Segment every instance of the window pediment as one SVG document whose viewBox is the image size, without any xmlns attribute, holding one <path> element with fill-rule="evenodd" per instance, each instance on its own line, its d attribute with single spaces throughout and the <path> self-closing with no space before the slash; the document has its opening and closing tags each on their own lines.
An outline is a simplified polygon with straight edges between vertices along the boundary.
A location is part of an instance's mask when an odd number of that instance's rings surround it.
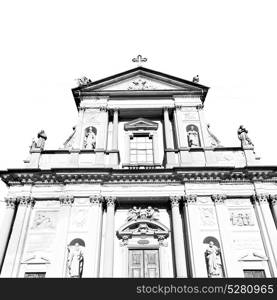
<svg viewBox="0 0 277 300">
<path fill-rule="evenodd" d="M 124 127 L 125 130 L 157 130 L 158 128 L 158 123 L 154 122 L 150 120 L 148 120 L 144 118 L 140 118 L 133 120 L 125 124 Z"/>
</svg>

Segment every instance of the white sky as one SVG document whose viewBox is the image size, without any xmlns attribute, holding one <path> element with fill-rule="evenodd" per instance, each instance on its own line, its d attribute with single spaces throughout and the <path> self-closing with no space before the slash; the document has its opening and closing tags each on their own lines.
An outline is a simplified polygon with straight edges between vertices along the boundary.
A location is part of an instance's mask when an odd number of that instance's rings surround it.
<svg viewBox="0 0 277 300">
<path fill-rule="evenodd" d="M 1 98 L 0 121 L 0 169 L 21 167 L 23 159 L 27 158 L 30 142 L 40 129 L 44 129 L 48 136 L 46 148 L 51 149 L 59 148 L 70 134 L 77 119 L 77 112 L 71 90 L 76 84 L 75 79 L 84 75 L 95 80 L 136 67 L 130 60 L 138 54 L 149 57 L 145 67 L 190 80 L 194 75 L 199 74 L 201 84 L 211 87 L 205 102 L 206 119 L 211 125 L 211 129 L 225 146 L 239 146 L 236 132 L 239 125 L 243 124 L 249 131 L 249 135 L 255 145 L 256 152 L 265 162 L 277 165 L 277 158 L 275 154 L 277 144 L 276 125 L 276 89 L 277 49 L 276 34 L 277 22 L 275 1 L 236 0 L 228 1 L 149 0 L 73 1 L 66 0 L 30 1 L 0 1 L 0 26 L 1 30 L 0 65 Z M 0 196 L 6 193 L 4 185 L 0 183 Z"/>
</svg>

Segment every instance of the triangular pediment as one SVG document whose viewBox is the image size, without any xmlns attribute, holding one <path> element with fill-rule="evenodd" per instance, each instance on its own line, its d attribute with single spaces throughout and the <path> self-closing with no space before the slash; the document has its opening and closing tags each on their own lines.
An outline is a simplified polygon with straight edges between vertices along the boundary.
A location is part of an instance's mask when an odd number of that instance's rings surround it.
<svg viewBox="0 0 277 300">
<path fill-rule="evenodd" d="M 175 77 L 159 72 L 141 67 L 137 67 L 139 68 L 132 69 L 94 82 L 90 82 L 73 90 L 82 90 L 87 92 L 92 91 L 145 91 L 178 90 L 202 90 L 203 88 L 207 90 L 208 88 L 195 82 L 190 81 Z"/>
<path fill-rule="evenodd" d="M 260 253 L 253 252 L 249 252 L 245 254 L 239 258 L 239 261 L 255 261 L 259 260 L 264 261 L 262 260 L 267 260 L 267 257 Z"/>
<path fill-rule="evenodd" d="M 22 264 L 49 264 L 50 262 L 47 258 L 35 255 L 34 255 L 30 257 L 29 257 L 22 262 Z"/>
<path fill-rule="evenodd" d="M 136 119 L 131 121 L 125 124 L 124 127 L 125 130 L 157 130 L 158 126 L 158 123 L 152 121 L 144 118 L 138 118 Z"/>
</svg>

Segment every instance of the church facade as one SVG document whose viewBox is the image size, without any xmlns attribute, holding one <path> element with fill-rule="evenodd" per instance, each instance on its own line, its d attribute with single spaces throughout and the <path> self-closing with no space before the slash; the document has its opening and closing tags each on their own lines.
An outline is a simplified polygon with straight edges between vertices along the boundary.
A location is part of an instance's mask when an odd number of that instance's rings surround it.
<svg viewBox="0 0 277 300">
<path fill-rule="evenodd" d="M 256 158 L 253 145 L 245 128 L 241 125 L 237 133 L 240 143 L 239 147 L 224 147 L 211 131 L 204 118 L 204 103 L 209 88 L 199 83 L 198 78 L 189 81 L 142 67 L 138 67 L 94 82 L 86 78 L 80 79 L 78 87 L 72 90 L 78 112 L 77 123 L 62 149 L 46 149 L 47 137 L 43 129 L 32 143 L 24 168 L 0 171 L 0 176 L 9 188 L 7 195 L 5 217 L 1 220 L 0 251 L 1 277 L 130 277 L 134 278 L 163 277 L 277 277 L 277 166 L 265 166 Z"/>
</svg>

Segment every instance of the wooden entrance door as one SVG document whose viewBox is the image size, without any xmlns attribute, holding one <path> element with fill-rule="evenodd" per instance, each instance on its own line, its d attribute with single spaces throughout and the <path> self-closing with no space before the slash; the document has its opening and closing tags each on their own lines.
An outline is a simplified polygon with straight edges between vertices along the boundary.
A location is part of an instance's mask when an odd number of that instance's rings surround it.
<svg viewBox="0 0 277 300">
<path fill-rule="evenodd" d="M 146 250 L 129 250 L 129 277 L 134 278 L 158 278 L 159 276 L 159 257 L 158 250 L 148 250 L 144 249 Z"/>
</svg>

